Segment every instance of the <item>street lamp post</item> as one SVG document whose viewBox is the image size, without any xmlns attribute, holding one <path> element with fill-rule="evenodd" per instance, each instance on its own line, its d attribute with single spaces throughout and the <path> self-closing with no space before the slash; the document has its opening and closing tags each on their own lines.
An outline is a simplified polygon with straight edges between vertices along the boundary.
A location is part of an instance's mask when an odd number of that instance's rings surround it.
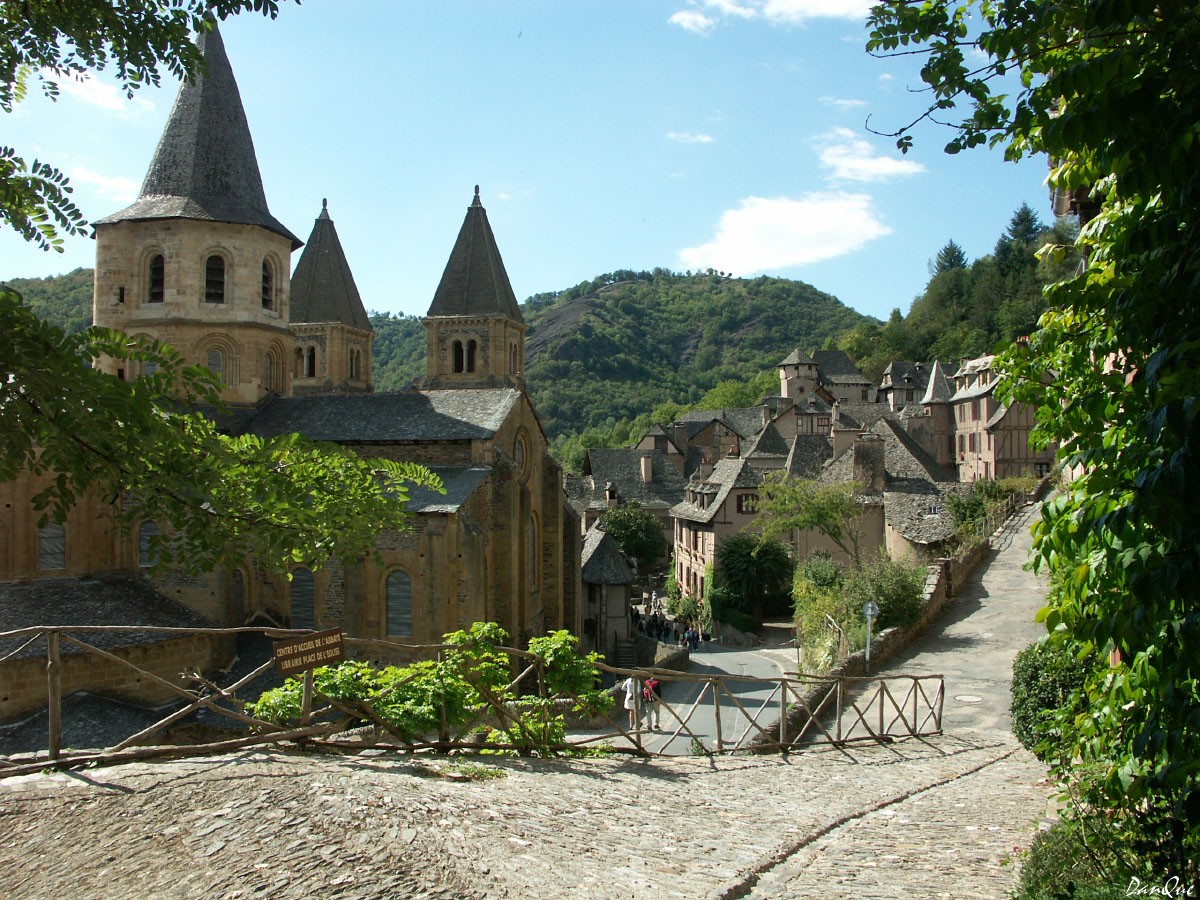
<svg viewBox="0 0 1200 900">
<path fill-rule="evenodd" d="M 872 600 L 868 600 L 863 607 L 863 612 L 867 622 L 865 656 L 865 673 L 869 673 L 870 663 L 871 638 L 873 622 L 879 613 L 879 606 Z"/>
</svg>

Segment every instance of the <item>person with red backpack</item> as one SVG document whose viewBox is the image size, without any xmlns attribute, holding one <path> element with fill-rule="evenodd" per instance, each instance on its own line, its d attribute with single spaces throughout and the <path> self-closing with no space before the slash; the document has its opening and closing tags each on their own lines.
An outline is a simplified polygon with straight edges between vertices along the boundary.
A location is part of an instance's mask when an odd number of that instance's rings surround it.
<svg viewBox="0 0 1200 900">
<path fill-rule="evenodd" d="M 645 703 L 646 715 L 649 726 L 654 730 L 660 730 L 661 682 L 652 675 L 644 682 L 643 693 L 643 699 Z"/>
</svg>

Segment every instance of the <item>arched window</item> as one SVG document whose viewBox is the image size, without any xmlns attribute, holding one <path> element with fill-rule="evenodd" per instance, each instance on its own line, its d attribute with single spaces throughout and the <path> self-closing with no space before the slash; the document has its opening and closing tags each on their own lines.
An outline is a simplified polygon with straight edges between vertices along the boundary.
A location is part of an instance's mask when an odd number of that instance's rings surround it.
<svg viewBox="0 0 1200 900">
<path fill-rule="evenodd" d="M 264 356 L 263 381 L 263 390 L 279 392 L 282 388 L 282 367 L 280 362 L 281 356 L 276 350 L 269 350 Z"/>
<path fill-rule="evenodd" d="M 262 307 L 269 310 L 274 308 L 274 277 L 273 268 L 270 260 L 264 259 L 262 265 L 261 295 L 262 303 Z"/>
<path fill-rule="evenodd" d="M 408 573 L 402 570 L 395 570 L 388 575 L 386 586 L 386 613 L 387 635 L 393 637 L 413 637 L 412 602 L 412 581 Z"/>
<path fill-rule="evenodd" d="M 466 356 L 465 371 L 469 373 L 474 372 L 476 368 L 476 355 L 477 345 L 475 340 L 470 340 L 467 345 Z"/>
<path fill-rule="evenodd" d="M 315 625 L 315 591 L 314 580 L 312 572 L 305 568 L 298 568 L 292 572 L 291 591 L 291 627 L 301 629 L 313 629 Z"/>
<path fill-rule="evenodd" d="M 317 368 L 316 361 L 316 348 L 310 346 L 307 350 L 305 358 L 305 368 L 304 373 L 305 377 L 313 378 L 316 377 Z"/>
<path fill-rule="evenodd" d="M 143 568 L 153 567 L 158 561 L 154 538 L 158 537 L 159 531 L 157 524 L 152 521 L 146 521 L 139 528 L 139 566 Z"/>
<path fill-rule="evenodd" d="M 150 261 L 148 274 L 149 278 L 148 303 L 160 303 L 164 301 L 165 291 L 165 264 L 164 257 L 160 254 L 154 256 Z"/>
<path fill-rule="evenodd" d="M 464 350 L 462 342 L 457 340 L 453 342 L 453 372 L 460 373 L 464 371 Z"/>
<path fill-rule="evenodd" d="M 65 530 L 63 525 L 55 523 L 50 523 L 39 529 L 38 564 L 40 570 L 60 570 L 66 568 Z"/>
<path fill-rule="evenodd" d="M 534 591 L 538 590 L 540 585 L 538 528 L 535 516 L 531 515 L 527 524 L 528 564 L 530 589 Z"/>
<path fill-rule="evenodd" d="M 358 350 L 351 350 L 349 356 L 349 378 L 355 381 L 358 377 Z"/>
<path fill-rule="evenodd" d="M 223 303 L 225 299 L 225 259 L 218 255 L 212 255 L 207 258 L 205 266 L 205 301 L 209 303 Z"/>
<path fill-rule="evenodd" d="M 213 373 L 220 378 L 223 378 L 224 356 L 220 349 L 212 348 L 207 351 L 205 359 L 205 366 Z"/>
<path fill-rule="evenodd" d="M 295 352 L 295 356 L 294 377 L 302 377 L 304 373 L 304 351 L 298 347 Z"/>
</svg>

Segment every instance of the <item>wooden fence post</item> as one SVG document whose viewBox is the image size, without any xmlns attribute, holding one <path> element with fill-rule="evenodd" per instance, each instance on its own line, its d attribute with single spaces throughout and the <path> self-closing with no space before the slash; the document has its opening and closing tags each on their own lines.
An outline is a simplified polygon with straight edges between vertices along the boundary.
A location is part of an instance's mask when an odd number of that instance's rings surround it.
<svg viewBox="0 0 1200 900">
<path fill-rule="evenodd" d="M 313 669 L 307 669 L 304 674 L 302 696 L 302 722 L 307 725 L 311 717 L 312 710 L 313 690 Z"/>
<path fill-rule="evenodd" d="M 713 688 L 714 708 L 714 713 L 716 737 L 716 752 L 719 754 L 723 753 L 722 730 L 720 711 L 719 689 L 720 683 L 717 679 L 711 682 Z"/>
<path fill-rule="evenodd" d="M 51 761 L 59 759 L 61 747 L 61 683 L 60 634 L 56 629 L 47 633 L 48 660 L 47 665 L 48 687 L 48 756 Z"/>
</svg>

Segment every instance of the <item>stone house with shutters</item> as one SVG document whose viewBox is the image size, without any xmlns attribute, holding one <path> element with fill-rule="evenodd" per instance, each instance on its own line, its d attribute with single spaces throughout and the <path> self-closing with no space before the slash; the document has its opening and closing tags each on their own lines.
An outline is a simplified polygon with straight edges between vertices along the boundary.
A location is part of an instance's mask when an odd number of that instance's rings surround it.
<svg viewBox="0 0 1200 900">
<path fill-rule="evenodd" d="M 381 537 L 378 557 L 317 571 L 294 570 L 290 581 L 268 575 L 248 559 L 242 567 L 195 577 L 169 572 L 148 575 L 160 595 L 216 624 L 257 622 L 342 629 L 353 636 L 394 638 L 409 643 L 436 643 L 444 633 L 483 619 L 499 622 L 517 643 L 551 629 L 581 630 L 580 522 L 566 499 L 561 468 L 550 455 L 544 431 L 524 387 L 524 323 L 477 188 L 423 322 L 427 333 L 427 376 L 422 388 L 387 394 L 373 391 L 371 356 L 373 330 L 324 201 L 306 246 L 270 213 L 240 95 L 217 28 L 198 38 L 207 70 L 180 90 L 136 202 L 94 223 L 97 251 L 93 315 L 95 323 L 167 341 L 190 363 L 206 365 L 222 378 L 228 414 L 219 421 L 227 432 L 266 435 L 294 432 L 343 444 L 361 454 L 420 462 L 441 476 L 447 493 L 413 492 L 411 531 Z M 30 500 L 45 480 L 25 475 L 0 487 L 0 584 L 148 571 L 147 546 L 156 524 L 144 521 L 130 536 L 114 532 L 106 503 L 85 496 L 62 524 L 39 528 Z M 99 365 L 116 378 L 138 378 L 144 373 L 106 359 Z M 290 254 L 303 245 L 304 251 L 289 278 Z"/>
</svg>

